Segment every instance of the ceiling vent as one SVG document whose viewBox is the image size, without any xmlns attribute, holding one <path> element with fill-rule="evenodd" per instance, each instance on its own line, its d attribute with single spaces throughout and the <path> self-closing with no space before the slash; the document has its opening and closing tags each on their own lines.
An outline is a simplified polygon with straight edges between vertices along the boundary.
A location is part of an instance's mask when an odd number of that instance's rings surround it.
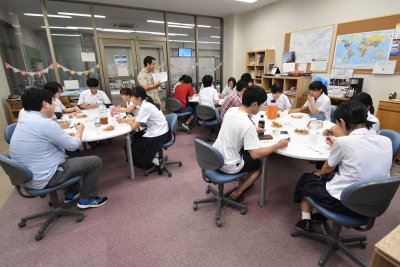
<svg viewBox="0 0 400 267">
<path fill-rule="evenodd" d="M 113 26 L 115 28 L 129 29 L 133 29 L 137 27 L 135 24 L 131 23 L 114 23 Z"/>
</svg>

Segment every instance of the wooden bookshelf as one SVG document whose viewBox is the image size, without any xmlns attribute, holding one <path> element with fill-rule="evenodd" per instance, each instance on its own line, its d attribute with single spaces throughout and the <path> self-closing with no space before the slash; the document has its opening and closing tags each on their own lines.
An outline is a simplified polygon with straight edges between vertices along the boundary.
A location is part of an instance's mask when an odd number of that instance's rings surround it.
<svg viewBox="0 0 400 267">
<path fill-rule="evenodd" d="M 273 49 L 264 49 L 266 50 L 261 50 L 251 51 L 247 52 L 246 59 L 246 72 L 250 73 L 253 79 L 253 83 L 261 86 L 262 84 L 263 77 L 265 73 L 268 73 L 269 69 L 268 70 L 269 64 L 274 64 L 275 62 L 275 50 Z"/>
<path fill-rule="evenodd" d="M 17 122 L 19 111 L 23 108 L 22 106 L 21 99 L 11 99 L 7 100 L 9 112 L 12 123 L 13 123 Z"/>
</svg>

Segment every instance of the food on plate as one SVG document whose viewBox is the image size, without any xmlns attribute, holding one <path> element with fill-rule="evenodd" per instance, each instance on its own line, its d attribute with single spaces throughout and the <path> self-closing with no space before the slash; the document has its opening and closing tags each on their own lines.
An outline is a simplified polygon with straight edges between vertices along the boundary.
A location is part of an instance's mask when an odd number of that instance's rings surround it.
<svg viewBox="0 0 400 267">
<path fill-rule="evenodd" d="M 294 114 L 290 116 L 295 119 L 299 119 L 303 118 L 303 115 L 299 114 Z"/>
<path fill-rule="evenodd" d="M 103 131 L 111 131 L 115 129 L 115 127 L 111 125 L 109 126 L 108 126 L 104 128 L 103 127 Z"/>
<path fill-rule="evenodd" d="M 272 121 L 271 126 L 277 128 L 281 128 L 282 126 L 282 124 L 276 121 Z"/>
<path fill-rule="evenodd" d="M 87 118 L 87 115 L 83 113 L 78 113 L 77 116 L 77 118 Z"/>
<path fill-rule="evenodd" d="M 305 129 L 295 129 L 294 132 L 298 134 L 305 135 L 309 134 L 309 130 Z"/>
</svg>

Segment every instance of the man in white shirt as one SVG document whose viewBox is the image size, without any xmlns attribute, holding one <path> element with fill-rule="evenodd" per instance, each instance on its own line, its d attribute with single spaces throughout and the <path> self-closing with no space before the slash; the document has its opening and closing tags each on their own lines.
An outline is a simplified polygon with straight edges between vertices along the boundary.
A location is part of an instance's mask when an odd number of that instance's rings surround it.
<svg viewBox="0 0 400 267">
<path fill-rule="evenodd" d="M 89 78 L 87 81 L 87 85 L 89 88 L 81 93 L 78 102 L 78 106 L 83 109 L 93 108 L 97 108 L 98 107 L 98 103 L 101 102 L 104 104 L 111 104 L 111 102 L 107 95 L 102 91 L 97 89 L 99 85 L 99 81 L 95 78 Z"/>
<path fill-rule="evenodd" d="M 199 104 L 204 105 L 206 105 L 214 108 L 218 105 L 219 97 L 217 90 L 213 87 L 212 88 L 213 77 L 210 75 L 205 75 L 202 79 L 202 81 L 204 88 L 201 89 L 199 93 Z"/>
<path fill-rule="evenodd" d="M 244 92 L 241 107 L 231 107 L 226 113 L 217 139 L 213 145 L 217 150 L 221 152 L 224 158 L 224 164 L 220 171 L 230 174 L 242 172 L 248 172 L 248 175 L 239 183 L 239 188 L 230 194 L 229 198 L 235 201 L 240 201 L 242 193 L 255 182 L 261 174 L 260 166 L 261 166 L 260 158 L 270 154 L 279 149 L 287 147 L 289 140 L 287 139 L 281 140 L 275 145 L 267 147 L 261 147 L 257 133 L 256 126 L 251 116 L 258 114 L 267 98 L 265 91 L 260 86 L 250 86 Z"/>
</svg>

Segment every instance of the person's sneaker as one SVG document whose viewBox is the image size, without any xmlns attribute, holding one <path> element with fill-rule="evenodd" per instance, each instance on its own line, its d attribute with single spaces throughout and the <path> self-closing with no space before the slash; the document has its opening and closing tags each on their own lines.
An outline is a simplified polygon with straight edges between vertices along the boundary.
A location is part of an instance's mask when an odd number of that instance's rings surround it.
<svg viewBox="0 0 400 267">
<path fill-rule="evenodd" d="M 109 198 L 105 197 L 98 196 L 90 199 L 83 198 L 83 197 L 78 201 L 77 206 L 82 209 L 93 208 L 99 207 L 106 203 L 108 199 Z"/>
<path fill-rule="evenodd" d="M 80 195 L 79 191 L 78 193 L 69 192 L 65 192 L 64 197 L 64 203 L 67 203 L 79 197 Z"/>
<path fill-rule="evenodd" d="M 308 219 L 302 219 L 304 220 L 300 220 L 296 223 L 296 227 L 300 228 L 305 231 L 311 232 L 313 231 L 312 226 L 312 221 Z"/>
<path fill-rule="evenodd" d="M 320 224 L 328 220 L 327 219 L 327 218 L 320 213 L 319 212 L 317 213 L 312 213 L 311 215 L 311 219 L 313 223 L 318 223 Z"/>
<path fill-rule="evenodd" d="M 238 197 L 234 197 L 231 192 L 227 197 L 229 199 L 236 202 L 241 203 L 245 200 L 244 199 L 243 195 L 242 195 Z"/>
<path fill-rule="evenodd" d="M 190 130 L 189 126 L 184 123 L 182 123 L 182 128 L 186 130 L 186 131 L 190 131 Z"/>
</svg>

